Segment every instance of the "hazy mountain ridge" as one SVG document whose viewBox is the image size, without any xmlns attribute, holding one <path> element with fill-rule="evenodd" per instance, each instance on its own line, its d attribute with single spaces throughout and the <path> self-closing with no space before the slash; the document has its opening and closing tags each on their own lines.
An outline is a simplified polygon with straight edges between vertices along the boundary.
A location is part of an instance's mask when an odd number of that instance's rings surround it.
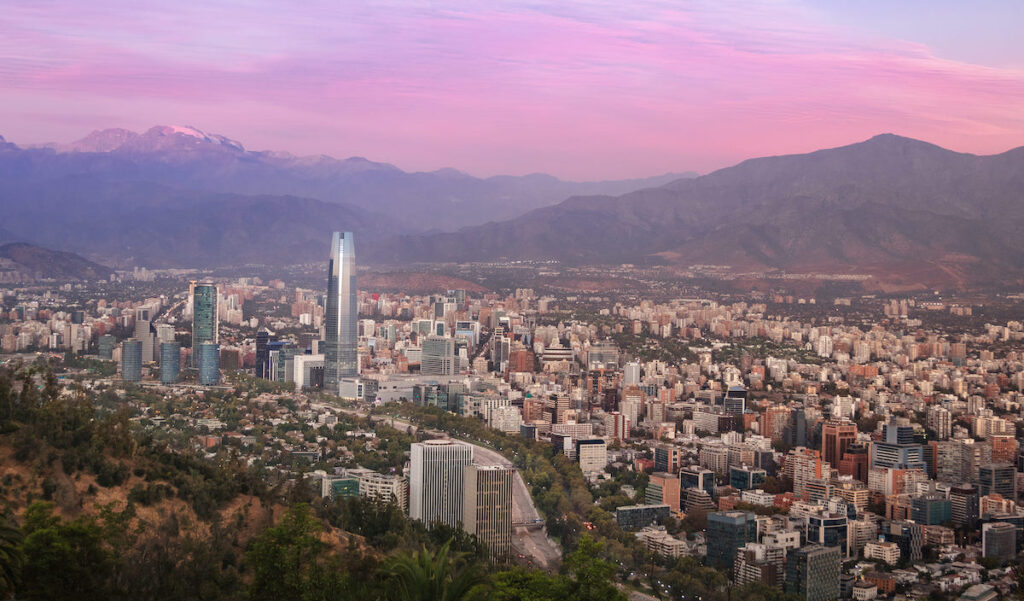
<svg viewBox="0 0 1024 601">
<path fill-rule="evenodd" d="M 11 270 L 22 273 L 32 278 L 67 280 L 92 280 L 107 279 L 113 271 L 109 268 L 98 264 L 72 253 L 56 251 L 29 244 L 16 242 L 0 245 L 0 265 L 0 282 L 4 279 L 6 271 Z"/>
<path fill-rule="evenodd" d="M 515 217 L 532 209 L 553 204 L 575 194 L 609 193 L 616 194 L 663 183 L 694 174 L 671 174 L 643 179 L 596 182 L 566 182 L 545 174 L 476 178 L 450 168 L 431 172 L 405 172 L 391 164 L 374 162 L 358 156 L 341 160 L 326 156 L 298 157 L 288 153 L 246 150 L 239 142 L 190 127 L 156 126 L 141 134 L 121 129 L 99 130 L 72 144 L 23 149 L 9 143 L 0 151 L 0 176 L 25 181 L 43 181 L 86 175 L 108 181 L 144 181 L 176 187 L 220 193 L 301 196 L 333 203 L 341 203 L 383 214 L 396 222 L 402 229 L 421 231 L 435 230 L 450 231 L 460 227 Z"/>
<path fill-rule="evenodd" d="M 1020 277 L 1024 263 L 1024 165 L 1024 147 L 988 157 L 957 153 L 924 142 L 887 134 L 857 144 L 805 154 L 752 159 L 710 174 L 620 196 L 575 197 L 511 220 L 467 228 L 454 233 L 403 237 L 401 244 L 388 245 L 373 254 L 389 260 L 456 261 L 500 259 L 555 259 L 583 263 L 664 262 L 675 264 L 726 264 L 749 269 L 828 270 L 847 272 L 938 267 L 954 278 L 997 279 L 1006 275 Z"/>
</svg>

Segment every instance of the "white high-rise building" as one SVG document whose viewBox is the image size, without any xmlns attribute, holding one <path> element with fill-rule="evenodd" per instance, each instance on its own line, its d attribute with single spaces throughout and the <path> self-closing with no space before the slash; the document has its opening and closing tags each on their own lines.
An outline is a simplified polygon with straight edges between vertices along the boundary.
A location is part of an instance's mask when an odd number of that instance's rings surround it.
<svg viewBox="0 0 1024 601">
<path fill-rule="evenodd" d="M 411 518 L 420 520 L 429 525 L 438 521 L 452 527 L 457 527 L 463 520 L 465 478 L 464 473 L 465 467 L 472 464 L 473 456 L 473 446 L 458 441 L 437 439 L 411 444 L 409 514 Z"/>
<path fill-rule="evenodd" d="M 639 385 L 641 377 L 641 370 L 639 362 L 631 362 L 626 364 L 624 371 L 624 378 L 623 382 L 624 386 L 635 386 Z"/>
</svg>

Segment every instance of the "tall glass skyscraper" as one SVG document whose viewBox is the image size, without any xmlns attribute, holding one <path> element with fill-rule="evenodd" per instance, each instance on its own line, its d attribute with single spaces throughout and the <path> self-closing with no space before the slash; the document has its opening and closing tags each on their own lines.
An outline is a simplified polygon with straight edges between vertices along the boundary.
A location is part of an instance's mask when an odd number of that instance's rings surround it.
<svg viewBox="0 0 1024 601">
<path fill-rule="evenodd" d="M 122 350 L 121 361 L 122 379 L 125 381 L 136 382 L 141 380 L 142 352 L 142 341 L 133 338 L 122 341 L 121 350 Z"/>
<path fill-rule="evenodd" d="M 162 342 L 160 345 L 160 379 L 162 384 L 172 384 L 177 382 L 179 378 L 180 368 L 180 343 L 173 341 L 169 342 Z"/>
<path fill-rule="evenodd" d="M 220 379 L 219 364 L 220 360 L 219 355 L 220 350 L 218 344 L 211 342 L 203 342 L 198 348 L 199 352 L 198 359 L 199 384 L 208 386 L 217 385 Z"/>
<path fill-rule="evenodd" d="M 198 352 L 202 344 L 206 342 L 219 343 L 218 312 L 217 300 L 218 296 L 216 284 L 205 280 L 194 285 L 193 290 L 193 304 L 192 357 L 193 365 L 198 366 Z"/>
<path fill-rule="evenodd" d="M 339 394 L 341 379 L 358 376 L 357 325 L 358 309 L 357 302 L 354 245 L 354 238 L 351 232 L 333 232 L 329 261 L 327 295 L 325 306 L 325 345 L 324 390 L 334 394 Z"/>
</svg>

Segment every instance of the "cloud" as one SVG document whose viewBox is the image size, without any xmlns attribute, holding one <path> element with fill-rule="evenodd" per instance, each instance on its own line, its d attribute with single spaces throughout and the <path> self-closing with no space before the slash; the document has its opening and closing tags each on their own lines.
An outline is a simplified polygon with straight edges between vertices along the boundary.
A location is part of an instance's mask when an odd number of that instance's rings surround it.
<svg viewBox="0 0 1024 601">
<path fill-rule="evenodd" d="M 767 0 L 747 3 L 566 2 L 553 9 L 540 3 L 325 3 L 193 3 L 171 11 L 154 2 L 26 3 L 0 15 L 0 77 L 6 89 L 0 108 L 20 124 L 3 132 L 10 139 L 61 131 L 45 121 L 46 109 L 66 120 L 68 113 L 104 114 L 104 103 L 117 104 L 121 122 L 95 124 L 147 126 L 141 120 L 187 116 L 186 122 L 256 145 L 302 152 L 367 155 L 416 169 L 452 165 L 474 173 L 549 171 L 572 177 L 604 178 L 717 167 L 754 155 L 807 150 L 859 140 L 882 131 L 895 131 L 967 151 L 994 152 L 1020 143 L 1024 129 L 1024 74 L 1018 71 L 966 64 L 936 57 L 927 47 L 897 40 L 880 43 L 858 33 L 820 24 L 812 14 L 789 2 Z"/>
</svg>

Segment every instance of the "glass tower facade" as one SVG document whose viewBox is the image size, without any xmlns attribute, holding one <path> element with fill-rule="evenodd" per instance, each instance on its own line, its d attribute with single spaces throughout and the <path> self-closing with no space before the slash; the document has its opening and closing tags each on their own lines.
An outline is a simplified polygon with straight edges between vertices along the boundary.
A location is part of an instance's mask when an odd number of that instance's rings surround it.
<svg viewBox="0 0 1024 601">
<path fill-rule="evenodd" d="M 179 378 L 180 366 L 180 343 L 176 342 L 162 342 L 160 345 L 160 379 L 162 384 L 171 384 L 177 382 Z"/>
<path fill-rule="evenodd" d="M 216 285 L 211 282 L 199 282 L 193 288 L 193 325 L 192 336 L 193 364 L 198 365 L 197 359 L 198 351 L 204 342 L 219 343 L 218 312 L 217 299 L 218 295 Z"/>
<path fill-rule="evenodd" d="M 141 380 L 142 352 L 142 341 L 132 338 L 122 342 L 121 368 L 122 372 L 122 380 L 127 381 L 136 382 Z"/>
<path fill-rule="evenodd" d="M 199 384 L 207 386 L 211 386 L 219 383 L 219 344 L 211 342 L 204 342 L 199 347 L 198 367 L 199 375 Z"/>
<path fill-rule="evenodd" d="M 341 379 L 358 376 L 357 324 L 358 310 L 356 292 L 354 241 L 352 232 L 333 232 L 328 270 L 328 282 L 325 308 L 324 389 L 333 394 L 339 394 Z"/>
</svg>

